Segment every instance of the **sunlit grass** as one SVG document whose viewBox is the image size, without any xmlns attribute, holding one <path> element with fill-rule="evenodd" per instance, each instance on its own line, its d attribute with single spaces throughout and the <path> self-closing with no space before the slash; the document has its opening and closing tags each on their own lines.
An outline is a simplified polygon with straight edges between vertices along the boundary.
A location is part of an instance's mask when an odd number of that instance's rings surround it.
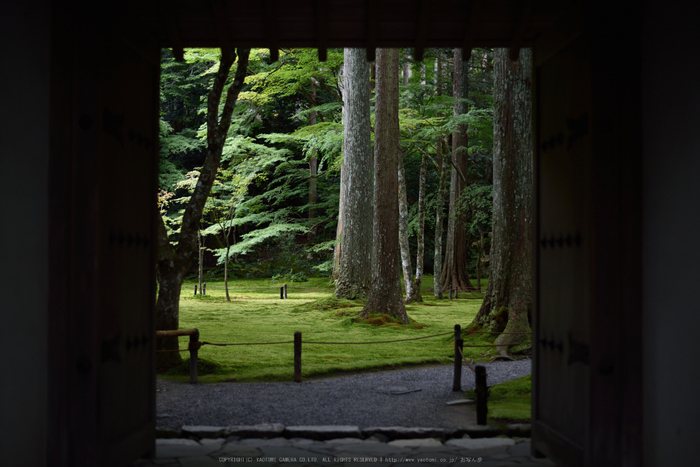
<svg viewBox="0 0 700 467">
<path fill-rule="evenodd" d="M 425 302 L 407 305 L 407 312 L 413 323 L 407 326 L 391 323 L 372 325 L 356 318 L 364 303 L 332 300 L 334 290 L 327 279 L 314 279 L 301 283 L 288 283 L 288 299 L 280 300 L 280 287 L 285 280 L 273 283 L 268 279 L 230 281 L 231 302 L 226 301 L 223 283 L 207 282 L 207 295 L 194 297 L 194 282 L 184 284 L 180 304 L 180 329 L 197 328 L 200 332 L 200 341 L 215 343 L 265 343 L 292 341 L 295 332 L 301 332 L 303 341 L 330 342 L 368 342 L 414 338 L 452 332 L 456 323 L 466 328 L 481 306 L 481 299 L 469 299 L 467 294 L 460 295 L 460 300 L 436 300 L 432 293 L 432 276 L 424 279 L 422 291 Z M 452 363 L 454 346 L 452 334 L 420 340 L 387 344 L 362 344 L 346 345 L 304 344 L 302 356 L 302 376 L 307 378 L 332 375 L 352 371 L 364 371 L 403 366 Z M 205 344 L 198 353 L 205 364 L 198 379 L 203 382 L 234 380 L 239 381 L 258 381 L 293 380 L 293 344 L 279 344 L 218 347 Z M 491 348 L 465 348 L 465 355 L 479 361 L 495 355 Z M 468 337 L 470 343 L 488 343 L 488 337 Z M 185 371 L 168 378 L 187 380 Z M 187 348 L 187 337 L 180 337 L 180 348 Z"/>
<path fill-rule="evenodd" d="M 529 422 L 531 418 L 531 374 L 527 376 L 490 387 L 490 395 L 488 401 L 488 415 L 489 423 L 512 422 Z M 466 393 L 468 398 L 475 398 L 475 394 L 473 390 Z"/>
</svg>

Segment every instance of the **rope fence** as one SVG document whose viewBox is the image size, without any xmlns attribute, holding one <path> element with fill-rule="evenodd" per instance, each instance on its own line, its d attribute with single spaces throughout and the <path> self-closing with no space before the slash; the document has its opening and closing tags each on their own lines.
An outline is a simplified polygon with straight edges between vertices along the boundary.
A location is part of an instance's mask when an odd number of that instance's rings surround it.
<svg viewBox="0 0 700 467">
<path fill-rule="evenodd" d="M 232 346 L 294 344 L 294 382 L 301 382 L 301 370 L 302 336 L 301 332 L 295 332 L 293 341 L 263 342 L 235 343 L 213 343 L 205 341 L 199 342 L 199 329 L 156 331 L 156 337 L 170 337 L 189 336 L 189 343 L 187 349 L 161 350 L 156 352 L 190 352 L 190 383 L 197 383 L 197 373 L 198 351 L 203 345 L 221 346 L 219 347 Z M 467 360 L 463 352 L 463 348 L 504 347 L 509 344 L 494 344 L 464 345 L 461 327 L 458 323 L 454 328 L 454 367 L 453 391 L 461 391 L 462 367 L 463 362 L 475 374 L 475 387 L 477 415 L 477 424 L 486 425 L 487 401 L 490 391 L 486 383 L 486 368 L 481 365 L 472 366 Z M 303 341 L 303 344 L 324 345 L 360 345 L 383 344 L 413 341 L 444 336 L 453 334 L 453 332 L 448 332 L 413 338 L 379 341 L 347 342 Z M 466 334 L 511 334 L 515 335 L 532 334 L 525 332 L 469 331 L 465 331 Z"/>
<path fill-rule="evenodd" d="M 288 299 L 288 289 L 295 289 L 299 290 L 303 289 L 308 291 L 315 290 L 327 290 L 326 288 L 314 287 L 289 286 L 285 283 L 279 287 L 280 289 L 280 299 Z M 278 286 L 250 286 L 228 286 L 229 291 L 233 292 L 246 290 L 265 290 L 270 291 L 276 289 Z M 198 284 L 194 284 L 194 296 L 196 296 L 199 290 L 199 295 L 206 295 L 207 288 L 212 289 L 217 289 L 222 290 L 227 288 L 224 286 L 208 286 L 206 282 L 202 282 L 201 289 L 198 289 Z M 449 289 L 449 299 L 459 299 L 457 289 Z M 473 300 L 480 300 L 484 297 L 465 297 L 462 299 Z M 475 291 L 473 292 L 466 292 L 472 294 L 480 294 L 484 292 Z"/>
</svg>

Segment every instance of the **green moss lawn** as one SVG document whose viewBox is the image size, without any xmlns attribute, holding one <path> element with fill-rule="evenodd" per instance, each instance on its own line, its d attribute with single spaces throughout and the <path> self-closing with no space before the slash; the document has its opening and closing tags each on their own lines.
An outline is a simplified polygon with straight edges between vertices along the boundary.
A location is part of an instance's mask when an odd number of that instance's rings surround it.
<svg viewBox="0 0 700 467">
<path fill-rule="evenodd" d="M 279 288 L 285 281 L 272 282 L 268 279 L 243 279 L 229 282 L 232 302 L 226 301 L 222 282 L 207 282 L 207 296 L 193 296 L 194 282 L 186 282 L 183 286 L 180 305 L 180 329 L 197 328 L 200 332 L 200 341 L 216 343 L 259 343 L 292 341 L 294 332 L 301 331 L 303 341 L 346 342 L 367 342 L 413 338 L 452 332 L 456 323 L 466 328 L 481 306 L 483 294 L 464 294 L 457 300 L 436 300 L 432 293 L 432 276 L 426 276 L 422 288 L 424 302 L 406 305 L 411 324 L 401 325 L 380 315 L 366 321 L 357 318 L 364 302 L 333 299 L 333 289 L 327 278 L 313 278 L 301 283 L 288 282 L 288 300 L 279 300 Z M 453 336 L 446 336 L 389 344 L 332 345 L 304 344 L 302 356 L 303 378 L 330 376 L 344 373 L 431 364 L 445 364 L 453 362 Z M 293 344 L 288 344 L 218 347 L 206 344 L 199 350 L 200 382 L 233 381 L 291 381 L 293 376 Z M 492 348 L 465 348 L 465 355 L 478 361 L 491 358 L 494 354 Z M 188 380 L 186 363 L 180 368 L 158 376 L 181 380 Z M 489 344 L 489 337 L 467 337 L 465 344 Z M 187 348 L 188 337 L 180 337 L 180 348 Z M 188 352 L 183 352 L 183 359 L 188 360 Z"/>
</svg>

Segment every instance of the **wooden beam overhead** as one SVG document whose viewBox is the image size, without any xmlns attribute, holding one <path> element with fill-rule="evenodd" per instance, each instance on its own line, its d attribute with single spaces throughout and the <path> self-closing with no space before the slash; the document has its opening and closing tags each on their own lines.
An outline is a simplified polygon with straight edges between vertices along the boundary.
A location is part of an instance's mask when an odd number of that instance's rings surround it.
<svg viewBox="0 0 700 467">
<path fill-rule="evenodd" d="M 328 15 L 327 0 L 316 0 L 316 6 L 315 10 L 316 16 L 316 32 L 317 46 L 319 61 L 325 62 L 327 58 Z"/>
<path fill-rule="evenodd" d="M 264 0 L 265 27 L 266 37 L 270 53 L 270 61 L 275 62 L 279 60 L 279 40 L 276 9 L 277 10 L 277 0 Z"/>
<path fill-rule="evenodd" d="M 518 16 L 516 19 L 516 26 L 513 35 L 509 52 L 509 57 L 511 61 L 515 61 L 519 60 L 520 49 L 523 47 L 526 29 L 530 19 L 532 8 L 532 0 L 524 0 Z"/>
<path fill-rule="evenodd" d="M 427 26 L 430 22 L 431 8 L 431 0 L 421 0 L 419 8 L 417 21 L 416 42 L 414 48 L 414 60 L 418 61 L 422 61 L 423 59 L 425 47 L 427 31 Z"/>
<path fill-rule="evenodd" d="M 183 42 L 181 41 L 177 26 L 175 15 L 171 9 L 171 5 L 165 0 L 160 0 L 159 5 L 163 20 L 165 24 L 164 26 L 167 33 L 176 62 L 184 62 L 184 51 Z"/>
<path fill-rule="evenodd" d="M 478 22 L 482 6 L 482 0 L 470 0 L 469 2 L 464 36 L 462 48 L 462 58 L 464 62 L 468 62 L 470 60 L 475 40 Z"/>
<path fill-rule="evenodd" d="M 376 58 L 377 31 L 378 27 L 378 13 L 376 1 L 372 0 L 367 0 L 366 4 L 367 18 L 367 33 L 366 44 L 367 62 L 374 62 Z"/>
<path fill-rule="evenodd" d="M 222 57 L 227 57 L 231 59 L 235 56 L 230 40 L 226 20 L 228 18 L 226 5 L 224 4 L 223 0 L 211 0 L 214 19 L 221 50 L 222 54 Z"/>
<path fill-rule="evenodd" d="M 235 2 L 231 0 L 217 0 L 224 6 L 223 21 L 231 47 L 270 48 L 272 60 L 278 58 L 277 48 L 318 48 L 321 59 L 326 49 L 342 47 L 366 48 L 369 59 L 375 59 L 375 48 L 415 48 L 414 56 L 420 59 L 421 49 L 462 47 L 464 59 L 469 59 L 468 49 L 482 47 L 531 47 L 534 41 L 548 30 L 580 0 L 413 0 L 404 2 L 372 0 L 260 0 L 252 2 Z M 133 5 L 133 19 L 144 28 L 158 35 L 161 47 L 172 47 L 177 51 L 185 47 L 220 47 L 221 26 L 216 26 L 210 10 L 202 11 L 201 0 L 158 0 L 152 3 L 147 0 L 124 0 Z"/>
</svg>

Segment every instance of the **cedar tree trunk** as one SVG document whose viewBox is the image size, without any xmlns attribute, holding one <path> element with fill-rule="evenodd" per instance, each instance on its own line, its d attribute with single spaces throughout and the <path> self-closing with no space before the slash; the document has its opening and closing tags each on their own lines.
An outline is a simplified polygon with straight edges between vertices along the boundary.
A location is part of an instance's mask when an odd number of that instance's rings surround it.
<svg viewBox="0 0 700 467">
<path fill-rule="evenodd" d="M 458 204 L 461 193 L 466 186 L 468 151 L 467 124 L 456 126 L 453 133 L 452 166 L 450 186 L 450 200 L 447 239 L 444 264 L 442 270 L 442 280 L 443 290 L 470 291 L 477 290 L 471 283 L 467 273 L 468 255 L 467 234 L 466 230 L 467 218 L 467 209 L 458 209 Z M 468 63 L 462 61 L 462 49 L 454 48 L 454 70 L 453 93 L 454 98 L 453 113 L 455 117 L 462 114 L 466 114 L 468 110 L 466 100 L 468 93 Z"/>
<path fill-rule="evenodd" d="M 468 329 L 473 330 L 477 328 L 509 332 L 530 332 L 528 316 L 532 306 L 532 199 L 533 182 L 532 163 L 531 113 L 532 107 L 530 82 L 532 55 L 531 49 L 522 48 L 517 62 L 510 61 L 508 49 L 494 49 L 494 87 L 493 240 L 491 250 L 491 272 L 484 301 L 480 310 Z M 530 336 L 501 334 L 494 343 L 504 345 L 498 348 L 500 353 L 506 354 L 508 346 L 529 340 Z"/>
<path fill-rule="evenodd" d="M 398 173 L 398 179 L 399 193 L 398 197 L 399 207 L 399 239 L 401 258 L 401 262 L 403 273 L 406 294 L 405 303 L 410 303 L 414 301 L 422 301 L 422 298 L 416 288 L 412 267 L 409 243 L 408 220 L 408 205 L 406 189 L 405 172 L 402 156 L 399 155 L 398 162 L 399 166 Z"/>
<path fill-rule="evenodd" d="M 374 199 L 373 222 L 372 279 L 369 296 L 361 313 L 365 317 L 370 314 L 387 314 L 400 320 L 405 324 L 409 323 L 400 287 L 399 262 L 399 238 L 398 225 L 399 221 L 398 198 L 398 160 L 400 151 L 399 140 L 398 104 L 399 96 L 399 49 L 378 49 L 376 65 L 375 139 L 374 162 Z M 347 229 L 347 218 L 345 222 Z"/>
<path fill-rule="evenodd" d="M 434 262 L 434 296 L 439 299 L 443 299 L 443 287 L 441 277 L 443 255 L 442 254 L 443 227 L 444 221 L 443 217 L 444 211 L 444 205 L 446 186 L 446 171 L 444 167 L 442 151 L 442 140 L 438 140 L 436 146 L 436 157 L 440 178 L 438 194 L 438 199 L 436 205 L 436 213 Z"/>
<path fill-rule="evenodd" d="M 338 235 L 343 237 L 336 251 L 339 262 L 335 291 L 336 298 L 354 299 L 366 298 L 371 287 L 372 221 L 372 168 L 369 69 L 365 50 L 346 48 L 344 52 L 345 62 L 343 94 L 345 123 L 344 128 L 344 157 L 341 172 L 341 185 Z"/>
<path fill-rule="evenodd" d="M 313 240 L 314 233 L 313 230 L 313 221 L 315 217 L 315 207 L 317 195 L 317 177 L 318 161 L 314 154 L 309 159 L 309 208 L 308 212 L 309 226 L 310 229 L 307 235 L 307 238 L 309 242 Z M 312 108 L 316 106 L 316 82 L 314 78 L 312 78 L 310 84 L 310 90 L 311 100 L 310 104 Z M 317 112 L 315 111 L 310 112 L 309 125 L 316 125 L 317 121 Z"/>
<path fill-rule="evenodd" d="M 416 263 L 416 269 L 415 282 L 418 295 L 421 297 L 420 301 L 422 301 L 421 290 L 424 268 L 424 254 L 425 232 L 425 192 L 427 165 L 427 154 L 422 154 L 421 168 L 419 178 L 418 218 L 417 250 Z"/>
</svg>

